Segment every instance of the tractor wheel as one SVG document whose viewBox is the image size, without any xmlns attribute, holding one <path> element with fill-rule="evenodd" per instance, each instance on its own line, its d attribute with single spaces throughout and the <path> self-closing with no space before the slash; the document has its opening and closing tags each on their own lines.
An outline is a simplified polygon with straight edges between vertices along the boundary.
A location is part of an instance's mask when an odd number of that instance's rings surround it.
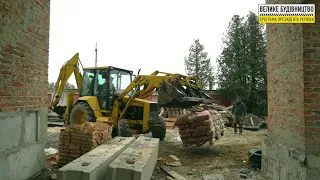
<svg viewBox="0 0 320 180">
<path fill-rule="evenodd" d="M 159 117 L 157 118 L 159 119 L 155 122 L 150 124 L 150 130 L 152 134 L 152 137 L 155 138 L 160 138 L 158 139 L 163 140 L 165 138 L 166 132 L 166 123 L 164 119 L 165 118 Z"/>
<path fill-rule="evenodd" d="M 73 124 L 82 124 L 87 121 L 90 122 L 95 122 L 96 120 L 94 113 L 88 104 L 84 102 L 80 102 L 76 104 L 75 104 L 71 111 L 69 123 L 72 125 Z"/>
<path fill-rule="evenodd" d="M 128 120 L 126 119 L 122 119 L 118 121 L 118 136 L 125 137 L 130 137 L 132 136 L 131 131 Z"/>
</svg>

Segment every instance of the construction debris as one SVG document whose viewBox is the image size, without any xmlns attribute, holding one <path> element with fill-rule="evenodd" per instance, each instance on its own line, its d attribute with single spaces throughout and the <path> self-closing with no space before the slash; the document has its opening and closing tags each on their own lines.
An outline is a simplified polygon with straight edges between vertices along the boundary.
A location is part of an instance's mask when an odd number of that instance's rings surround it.
<svg viewBox="0 0 320 180">
<path fill-rule="evenodd" d="M 177 180 L 186 180 L 186 178 L 185 178 L 179 174 L 172 170 L 168 167 L 165 165 L 161 165 L 160 168 L 170 176 L 174 179 Z"/>
<path fill-rule="evenodd" d="M 212 145 L 214 140 L 218 140 L 220 136 L 223 136 L 224 126 L 224 124 L 219 115 L 215 111 L 209 110 L 205 110 L 207 111 L 195 112 L 188 114 L 182 115 L 177 119 L 176 124 L 178 127 L 180 136 L 185 147 L 191 145 L 196 144 L 197 147 L 201 146 L 207 142 L 211 145 Z"/>
<path fill-rule="evenodd" d="M 233 107 L 232 105 L 227 107 L 221 105 L 213 104 L 211 105 L 206 105 L 211 109 L 216 110 L 222 116 L 222 120 L 226 126 L 232 126 L 233 122 L 232 107 Z M 243 125 L 245 127 L 257 127 L 264 128 L 261 126 L 265 125 L 265 120 L 251 113 L 248 113 L 246 117 L 244 118 Z"/>
<path fill-rule="evenodd" d="M 56 154 L 58 153 L 58 150 L 54 148 L 50 147 L 49 148 L 45 148 L 44 151 L 46 155 L 46 156 Z"/>
<path fill-rule="evenodd" d="M 104 123 L 100 123 L 86 122 L 81 125 L 72 125 L 68 126 L 64 129 L 61 129 L 60 133 L 59 154 L 58 152 L 59 157 L 57 162 L 60 167 L 70 162 L 102 144 L 111 139 L 112 125 Z"/>
<path fill-rule="evenodd" d="M 166 162 L 166 165 L 174 167 L 181 166 L 182 166 L 182 164 L 179 158 L 174 155 L 169 155 L 170 158 L 174 160 L 174 162 Z"/>
<path fill-rule="evenodd" d="M 169 155 L 169 157 L 173 159 L 175 161 L 180 161 L 180 159 L 174 155 Z"/>
<path fill-rule="evenodd" d="M 221 174 L 210 174 L 208 175 L 203 175 L 203 179 L 206 180 L 225 180 L 224 176 Z"/>
</svg>

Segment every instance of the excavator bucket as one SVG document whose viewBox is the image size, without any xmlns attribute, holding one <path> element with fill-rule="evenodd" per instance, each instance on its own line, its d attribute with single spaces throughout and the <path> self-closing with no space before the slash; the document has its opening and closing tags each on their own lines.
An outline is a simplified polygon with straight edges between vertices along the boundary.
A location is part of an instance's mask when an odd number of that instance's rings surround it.
<svg viewBox="0 0 320 180">
<path fill-rule="evenodd" d="M 191 89 L 184 89 L 181 85 L 172 83 L 172 84 L 166 81 L 164 81 L 161 85 L 158 92 L 158 105 L 161 107 L 178 107 L 187 108 L 204 103 L 212 103 L 210 96 L 206 95 L 205 94 L 201 92 L 196 92 L 199 90 Z"/>
<path fill-rule="evenodd" d="M 54 106 L 53 112 L 57 113 L 60 117 L 63 117 L 64 114 L 66 109 L 66 106 Z"/>
</svg>

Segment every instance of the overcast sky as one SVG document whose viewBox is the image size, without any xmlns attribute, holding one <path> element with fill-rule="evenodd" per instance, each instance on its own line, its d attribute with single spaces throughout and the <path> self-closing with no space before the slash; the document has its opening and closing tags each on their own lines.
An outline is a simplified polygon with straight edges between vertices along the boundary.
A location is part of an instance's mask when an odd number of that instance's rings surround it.
<svg viewBox="0 0 320 180">
<path fill-rule="evenodd" d="M 114 1 L 108 0 L 55 0 L 51 2 L 50 38 L 49 57 L 49 82 L 55 82 L 59 73 L 60 67 L 76 53 L 80 53 L 80 60 L 85 67 L 93 67 L 95 63 L 95 43 L 98 42 L 98 66 L 114 66 L 132 70 L 136 74 L 139 68 L 141 68 L 140 74 L 149 74 L 156 70 L 185 74 L 184 57 L 188 55 L 188 48 L 193 43 L 193 39 L 199 38 L 214 66 L 217 58 L 221 51 L 223 33 L 227 30 L 228 24 L 235 13 L 245 17 L 249 11 L 258 12 L 258 4 L 264 4 L 266 0 L 246 0 L 242 1 L 236 0 L 221 1 L 215 0 L 121 0 Z M 74 76 L 69 81 L 75 85 Z"/>
</svg>

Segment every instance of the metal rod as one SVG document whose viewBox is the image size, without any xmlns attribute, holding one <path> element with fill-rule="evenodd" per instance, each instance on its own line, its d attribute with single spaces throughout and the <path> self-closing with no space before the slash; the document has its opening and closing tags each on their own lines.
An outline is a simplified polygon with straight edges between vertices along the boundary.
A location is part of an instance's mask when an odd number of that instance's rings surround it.
<svg viewBox="0 0 320 180">
<path fill-rule="evenodd" d="M 97 42 L 96 42 L 95 55 L 95 67 L 97 67 Z"/>
</svg>

